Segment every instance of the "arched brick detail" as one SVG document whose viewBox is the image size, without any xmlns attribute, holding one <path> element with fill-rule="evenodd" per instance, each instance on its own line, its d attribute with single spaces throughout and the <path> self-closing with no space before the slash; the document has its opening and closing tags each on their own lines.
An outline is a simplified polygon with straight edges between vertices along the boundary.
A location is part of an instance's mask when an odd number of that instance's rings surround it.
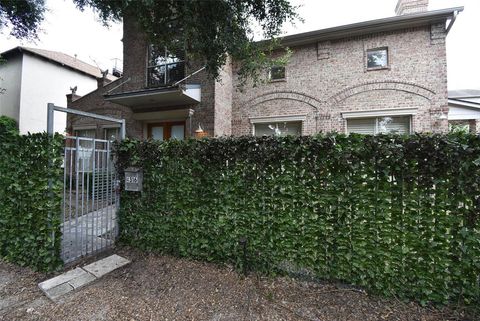
<svg viewBox="0 0 480 321">
<path fill-rule="evenodd" d="M 297 113 L 306 113 L 306 119 L 301 133 L 307 135 L 314 134 L 320 131 L 326 131 L 330 126 L 330 111 L 326 109 L 325 102 L 319 100 L 313 97 L 303 93 L 294 91 L 273 91 L 261 95 L 242 103 L 237 120 L 236 126 L 240 126 L 239 133 L 244 134 L 251 132 L 251 124 L 249 120 L 252 116 L 259 117 L 284 115 L 285 116 L 292 115 Z M 291 105 L 289 101 L 297 105 L 297 109 L 291 109 L 287 106 Z M 264 109 L 258 107 L 270 105 L 270 108 Z M 302 107 L 303 111 L 298 110 Z"/>
<path fill-rule="evenodd" d="M 365 92 L 369 91 L 382 90 L 394 90 L 406 92 L 426 98 L 428 100 L 432 100 L 436 93 L 433 91 L 427 88 L 413 83 L 396 81 L 379 81 L 377 82 L 369 82 L 356 85 L 342 90 L 338 92 L 327 100 L 327 104 L 330 106 L 334 105 L 352 96 Z"/>
<path fill-rule="evenodd" d="M 299 101 L 305 103 L 315 109 L 316 111 L 321 112 L 324 108 L 324 103 L 318 100 L 313 97 L 299 92 L 289 91 L 280 91 L 276 92 L 272 92 L 268 93 L 258 96 L 251 100 L 245 102 L 244 108 L 252 107 L 257 105 L 268 101 L 280 99 L 289 100 L 294 100 Z"/>
</svg>

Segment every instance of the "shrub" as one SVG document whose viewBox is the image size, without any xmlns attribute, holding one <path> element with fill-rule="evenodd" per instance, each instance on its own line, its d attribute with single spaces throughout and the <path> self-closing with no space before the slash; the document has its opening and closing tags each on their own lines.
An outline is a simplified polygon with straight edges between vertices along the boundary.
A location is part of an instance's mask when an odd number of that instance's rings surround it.
<svg viewBox="0 0 480 321">
<path fill-rule="evenodd" d="M 3 127 L 5 131 L 10 132 L 16 134 L 18 134 L 18 126 L 16 121 L 12 118 L 5 116 L 0 116 L 0 126 L 2 129 Z"/>
<path fill-rule="evenodd" d="M 467 304 L 479 303 L 480 239 L 479 213 L 480 207 L 480 138 L 472 134 L 443 135 L 383 136 L 333 135 L 310 137 L 261 138 L 249 137 L 159 142 L 125 141 L 116 148 L 120 173 L 127 166 L 142 166 L 144 171 L 143 193 L 123 192 L 120 213 L 121 241 L 131 245 L 181 256 L 238 265 L 242 265 L 242 250 L 238 240 L 246 237 L 248 260 L 252 268 L 260 272 L 274 273 L 287 269 L 301 271 L 329 280 L 339 280 L 364 287 L 376 293 L 433 302 L 463 301 Z"/>
<path fill-rule="evenodd" d="M 39 270 L 51 271 L 61 266 L 60 252 L 61 196 L 61 149 L 63 140 L 58 135 L 54 138 L 41 134 L 17 135 L 5 126 L 0 126 L 0 257 L 23 266 L 29 266 Z"/>
</svg>

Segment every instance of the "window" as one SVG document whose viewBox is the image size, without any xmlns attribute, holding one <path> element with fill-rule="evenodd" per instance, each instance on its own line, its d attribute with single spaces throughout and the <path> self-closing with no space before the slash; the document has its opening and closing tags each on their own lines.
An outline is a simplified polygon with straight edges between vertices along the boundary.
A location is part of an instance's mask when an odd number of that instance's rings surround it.
<svg viewBox="0 0 480 321">
<path fill-rule="evenodd" d="M 166 49 L 159 50 L 154 46 L 150 46 L 149 49 L 147 73 L 147 87 L 158 87 L 171 85 L 185 78 L 185 69 L 184 52 L 171 52 Z"/>
<path fill-rule="evenodd" d="M 74 135 L 77 137 L 86 138 L 91 138 L 91 139 L 95 138 L 96 130 L 94 129 L 80 129 L 74 131 Z M 93 148 L 92 147 L 93 142 L 89 140 L 81 140 L 80 139 L 79 144 L 81 147 L 89 148 Z"/>
<path fill-rule="evenodd" d="M 363 118 L 347 119 L 347 133 L 355 133 L 373 135 L 382 133 L 387 134 L 409 134 L 410 130 L 411 116 L 381 116 L 383 117 L 367 118 Z"/>
<path fill-rule="evenodd" d="M 301 135 L 302 123 L 301 121 L 295 121 L 291 122 L 282 122 L 260 123 L 254 123 L 254 136 L 268 136 L 272 135 L 276 136 Z"/>
<path fill-rule="evenodd" d="M 367 69 L 379 69 L 388 68 L 388 49 L 386 48 L 377 48 L 379 49 L 375 49 L 369 50 L 367 52 Z"/>
<path fill-rule="evenodd" d="M 118 127 L 114 127 L 112 128 L 104 128 L 104 139 L 107 140 L 114 141 L 118 140 L 119 136 L 119 129 Z"/>
<path fill-rule="evenodd" d="M 454 133 L 465 133 L 465 134 L 470 132 L 470 124 L 466 122 L 458 121 L 454 121 L 456 122 L 449 122 L 449 132 Z"/>
<path fill-rule="evenodd" d="M 79 147 L 77 151 L 78 155 L 78 168 L 80 172 L 91 172 L 92 168 L 93 140 L 95 137 L 96 131 L 95 129 L 82 129 L 80 130 L 75 130 L 74 132 L 75 136 L 83 138 L 88 138 L 92 140 L 79 140 Z"/>
<path fill-rule="evenodd" d="M 148 138 L 161 141 L 172 139 L 182 140 L 185 139 L 185 122 L 165 122 L 149 124 L 148 127 Z"/>
<path fill-rule="evenodd" d="M 284 66 L 275 66 L 270 69 L 269 77 L 271 81 L 285 80 L 286 73 L 285 68 Z"/>
</svg>

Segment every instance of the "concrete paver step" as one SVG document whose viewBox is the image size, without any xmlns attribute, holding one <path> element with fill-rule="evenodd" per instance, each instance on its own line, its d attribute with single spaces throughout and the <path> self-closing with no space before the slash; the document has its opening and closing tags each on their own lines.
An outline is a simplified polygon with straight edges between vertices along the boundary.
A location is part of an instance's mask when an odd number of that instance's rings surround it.
<svg viewBox="0 0 480 321">
<path fill-rule="evenodd" d="M 108 257 L 85 266 L 83 268 L 78 267 L 53 278 L 45 281 L 38 284 L 39 288 L 43 291 L 46 296 L 52 300 L 55 301 L 64 295 L 89 284 L 109 273 L 131 262 L 127 259 L 115 254 Z"/>
</svg>

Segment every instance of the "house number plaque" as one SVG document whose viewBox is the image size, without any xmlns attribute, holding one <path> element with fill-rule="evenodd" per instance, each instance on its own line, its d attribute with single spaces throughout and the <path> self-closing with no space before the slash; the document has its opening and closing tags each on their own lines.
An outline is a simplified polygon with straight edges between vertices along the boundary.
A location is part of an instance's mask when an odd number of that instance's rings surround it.
<svg viewBox="0 0 480 321">
<path fill-rule="evenodd" d="M 138 191 L 136 192 L 142 191 L 143 183 L 143 171 L 139 168 L 134 167 L 130 167 L 126 169 L 125 170 L 125 190 L 128 191 Z"/>
</svg>

